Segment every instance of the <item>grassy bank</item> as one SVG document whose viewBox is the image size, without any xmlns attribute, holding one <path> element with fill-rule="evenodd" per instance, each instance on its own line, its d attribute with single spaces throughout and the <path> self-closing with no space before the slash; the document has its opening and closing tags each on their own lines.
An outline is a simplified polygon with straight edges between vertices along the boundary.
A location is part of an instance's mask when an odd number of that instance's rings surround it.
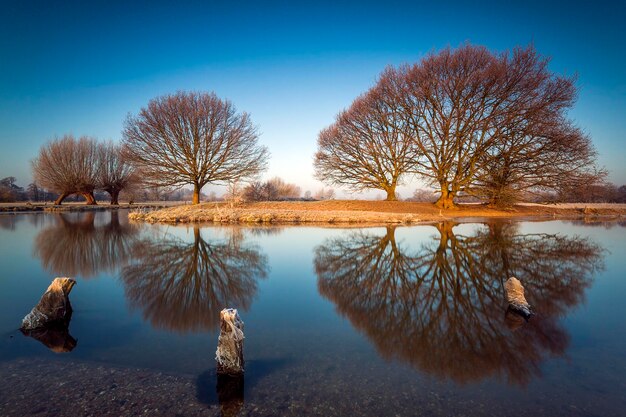
<svg viewBox="0 0 626 417">
<path fill-rule="evenodd" d="M 270 202 L 248 203 L 233 207 L 225 203 L 208 203 L 192 206 L 180 206 L 151 211 L 139 210 L 130 213 L 129 218 L 136 221 L 144 221 L 152 223 L 179 223 L 202 222 L 225 223 L 276 223 L 289 224 L 312 223 L 322 224 L 349 223 L 412 223 L 473 218 L 531 218 L 536 219 L 593 217 L 623 219 L 626 214 L 626 205 L 616 205 L 597 207 L 586 205 L 563 207 L 556 205 L 547 206 L 535 205 L 519 205 L 507 210 L 500 210 L 478 205 L 463 205 L 451 210 L 441 210 L 429 203 L 374 201 L 346 200 L 334 200 L 332 201 L 294 202 Z"/>
</svg>

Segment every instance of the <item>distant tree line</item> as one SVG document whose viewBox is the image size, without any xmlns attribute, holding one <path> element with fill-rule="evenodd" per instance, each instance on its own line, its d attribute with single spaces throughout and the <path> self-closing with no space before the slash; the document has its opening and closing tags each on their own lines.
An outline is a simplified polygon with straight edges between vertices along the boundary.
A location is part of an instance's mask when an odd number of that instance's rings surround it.
<svg viewBox="0 0 626 417">
<path fill-rule="evenodd" d="M 378 189 L 386 191 L 388 200 L 396 200 L 395 188 L 409 177 L 416 176 L 436 186 L 439 191 L 437 205 L 445 208 L 454 206 L 454 198 L 462 194 L 478 196 L 493 205 L 509 205 L 527 193 L 551 190 L 558 191 L 577 188 L 584 184 L 600 184 L 606 175 L 605 171 L 596 167 L 596 152 L 589 137 L 568 118 L 566 113 L 574 105 L 577 91 L 574 77 L 557 76 L 548 70 L 548 60 L 538 55 L 534 47 L 516 48 L 510 53 L 495 54 L 483 47 L 465 45 L 457 49 L 447 49 L 428 55 L 417 64 L 385 69 L 375 86 L 354 101 L 348 109 L 339 113 L 334 123 L 320 132 L 314 164 L 317 178 L 327 183 L 347 187 L 353 190 Z"/>
</svg>

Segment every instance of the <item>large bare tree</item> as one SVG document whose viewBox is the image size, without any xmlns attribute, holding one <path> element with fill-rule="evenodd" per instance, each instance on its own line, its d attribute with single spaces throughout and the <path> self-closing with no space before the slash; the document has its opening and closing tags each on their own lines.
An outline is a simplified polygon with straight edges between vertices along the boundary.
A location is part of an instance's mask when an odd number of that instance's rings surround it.
<svg viewBox="0 0 626 417">
<path fill-rule="evenodd" d="M 172 95 L 167 95 L 155 98 L 135 116 L 131 116 L 127 119 L 124 131 L 125 154 L 131 162 L 135 163 L 148 183 L 161 186 L 183 186 L 189 184 L 194 187 L 193 204 L 199 203 L 200 191 L 207 183 L 226 184 L 232 181 L 256 176 L 266 168 L 268 157 L 268 150 L 258 144 L 258 132 L 247 113 L 238 113 L 230 101 L 220 99 L 213 93 L 179 92 Z"/>
<path fill-rule="evenodd" d="M 414 169 L 416 152 L 410 139 L 406 135 L 400 112 L 397 73 L 389 67 L 381 76 L 376 86 L 363 95 L 357 98 L 348 109 L 338 114 L 334 123 L 320 132 L 318 139 L 318 150 L 314 159 L 315 174 L 318 179 L 332 185 L 346 186 L 352 190 L 381 189 L 387 193 L 387 200 L 396 200 L 395 190 L 398 184 Z"/>
<path fill-rule="evenodd" d="M 100 154 L 99 158 L 100 164 L 98 188 L 108 193 L 111 197 L 111 205 L 119 205 L 118 198 L 121 191 L 127 188 L 136 177 L 135 170 L 133 166 L 127 161 L 122 152 L 122 147 L 110 141 L 99 145 Z"/>
<path fill-rule="evenodd" d="M 439 186 L 441 194 L 437 204 L 442 207 L 452 207 L 454 195 L 468 189 L 480 173 L 486 172 L 493 161 L 484 157 L 493 147 L 509 139 L 510 127 L 530 126 L 543 115 L 559 115 L 572 104 L 575 91 L 573 78 L 556 76 L 547 69 L 548 61 L 540 57 L 532 46 L 523 49 L 518 47 L 511 53 L 494 54 L 483 47 L 466 45 L 454 50 L 448 48 L 436 54 L 432 54 L 413 66 L 399 69 L 406 79 L 404 98 L 406 120 L 419 150 L 418 172 Z"/>
<path fill-rule="evenodd" d="M 59 139 L 56 139 L 41 147 L 38 156 L 31 163 L 35 182 L 46 189 L 60 194 L 54 204 L 61 204 L 64 199 L 72 194 L 81 194 L 89 205 L 97 204 L 93 193 L 97 186 L 100 167 L 98 145 L 95 139 L 83 136 L 77 139 L 70 135 L 66 135 Z"/>
</svg>

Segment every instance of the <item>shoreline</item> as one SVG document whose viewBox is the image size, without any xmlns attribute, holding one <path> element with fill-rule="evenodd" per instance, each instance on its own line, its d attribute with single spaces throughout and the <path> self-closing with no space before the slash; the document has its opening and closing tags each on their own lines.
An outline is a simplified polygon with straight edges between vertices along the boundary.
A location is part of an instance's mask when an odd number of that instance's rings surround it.
<svg viewBox="0 0 626 417">
<path fill-rule="evenodd" d="M 87 205 L 83 203 L 65 203 L 61 205 L 57 205 L 48 202 L 44 203 L 31 203 L 27 202 L 11 203 L 0 203 L 0 215 L 7 214 L 11 214 L 37 212 L 67 212 L 96 211 L 130 209 L 161 209 L 185 204 L 185 202 L 150 202 L 130 204 L 128 203 L 121 203 L 118 205 L 111 205 L 107 202 L 95 205 Z"/>
<path fill-rule="evenodd" d="M 206 203 L 194 206 L 189 205 L 170 207 L 154 210 L 132 211 L 129 215 L 130 220 L 139 222 L 172 224 L 185 223 L 244 224 L 282 224 L 286 225 L 313 224 L 318 225 L 331 224 L 412 224 L 492 218 L 520 220 L 551 220 L 555 219 L 572 220 L 587 219 L 595 221 L 626 221 L 626 205 L 620 204 L 598 207 L 588 204 L 577 207 L 566 207 L 534 205 L 518 205 L 506 210 L 489 208 L 481 205 L 461 205 L 457 208 L 447 210 L 439 209 L 430 203 L 347 200 L 333 200 L 331 201 L 299 202 L 268 202 L 246 203 L 233 207 L 226 203 Z"/>
</svg>

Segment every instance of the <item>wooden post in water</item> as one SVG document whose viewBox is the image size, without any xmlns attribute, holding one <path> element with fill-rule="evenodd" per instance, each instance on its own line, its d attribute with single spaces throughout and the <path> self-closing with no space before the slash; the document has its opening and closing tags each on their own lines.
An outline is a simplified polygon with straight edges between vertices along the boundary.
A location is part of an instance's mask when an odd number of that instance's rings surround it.
<svg viewBox="0 0 626 417">
<path fill-rule="evenodd" d="M 69 294 L 76 283 L 75 279 L 64 277 L 57 277 L 52 282 L 37 304 L 28 315 L 25 316 L 22 322 L 21 329 L 26 330 L 36 329 L 53 324 L 68 322 L 71 317 L 72 310 L 69 298 Z"/>
<path fill-rule="evenodd" d="M 524 288 L 519 280 L 514 277 L 510 277 L 505 283 L 504 287 L 506 292 L 507 300 L 509 304 L 509 309 L 518 314 L 519 314 L 527 320 L 533 314 L 530 306 L 526 300 L 524 294 Z"/>
<path fill-rule="evenodd" d="M 220 334 L 218 338 L 218 345 L 216 353 L 217 369 L 217 393 L 221 411 L 223 416 L 236 416 L 243 406 L 244 400 L 244 367 L 243 344 L 244 335 L 243 331 L 244 323 L 240 318 L 236 309 L 230 308 L 225 308 L 220 313 Z"/>
<path fill-rule="evenodd" d="M 230 308 L 225 308 L 220 313 L 220 334 L 218 338 L 218 345 L 216 353 L 217 369 L 217 374 L 240 375 L 244 373 L 244 367 L 243 344 L 244 335 L 243 331 L 244 323 L 240 318 L 236 309 Z"/>
</svg>

